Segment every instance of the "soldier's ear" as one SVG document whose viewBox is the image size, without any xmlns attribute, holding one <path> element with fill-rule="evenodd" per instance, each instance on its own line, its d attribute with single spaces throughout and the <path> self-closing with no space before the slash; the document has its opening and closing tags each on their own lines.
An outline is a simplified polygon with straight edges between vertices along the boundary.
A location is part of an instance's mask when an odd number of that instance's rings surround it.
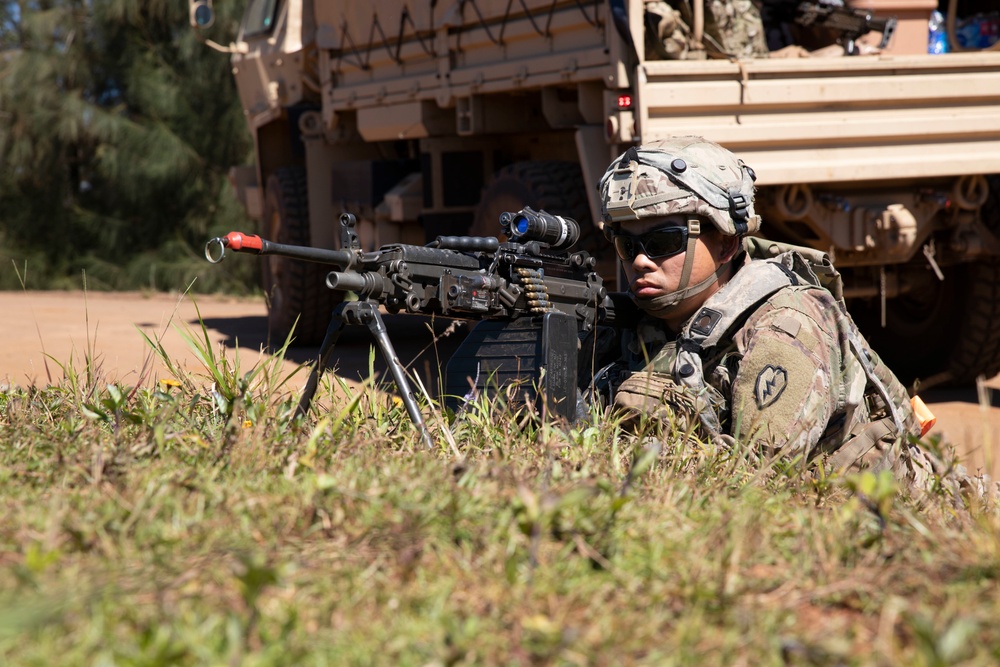
<svg viewBox="0 0 1000 667">
<path fill-rule="evenodd" d="M 725 263 L 731 261 L 742 248 L 741 238 L 738 236 L 724 235 L 720 234 L 721 239 L 720 248 L 720 257 L 721 263 Z"/>
</svg>

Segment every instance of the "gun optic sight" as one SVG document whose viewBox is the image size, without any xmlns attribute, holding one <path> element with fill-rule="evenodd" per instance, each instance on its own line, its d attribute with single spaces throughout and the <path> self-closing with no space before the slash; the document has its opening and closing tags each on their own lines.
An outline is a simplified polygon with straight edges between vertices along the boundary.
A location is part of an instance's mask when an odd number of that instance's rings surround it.
<svg viewBox="0 0 1000 667">
<path fill-rule="evenodd" d="M 567 249 L 576 243 L 580 235 L 579 224 L 571 218 L 550 214 L 544 211 L 535 211 L 529 207 L 525 207 L 517 213 L 505 212 L 500 215 L 501 226 L 509 239 L 519 243 L 524 243 L 535 241 L 546 244 L 554 250 Z"/>
</svg>

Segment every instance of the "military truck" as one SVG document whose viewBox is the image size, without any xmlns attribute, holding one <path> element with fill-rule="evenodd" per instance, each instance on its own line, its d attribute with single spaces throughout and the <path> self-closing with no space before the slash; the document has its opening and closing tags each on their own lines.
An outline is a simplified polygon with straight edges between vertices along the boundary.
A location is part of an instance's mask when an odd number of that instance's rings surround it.
<svg viewBox="0 0 1000 667">
<path fill-rule="evenodd" d="M 363 243 L 372 247 L 396 241 L 422 243 L 441 233 L 497 235 L 499 212 L 531 206 L 576 218 L 591 230 L 589 246 L 615 272 L 600 240 L 597 183 L 611 159 L 632 145 L 672 135 L 699 134 L 729 147 L 755 169 L 766 236 L 828 251 L 844 274 L 851 312 L 893 365 L 911 379 L 964 381 L 1000 370 L 1000 202 L 1000 76 L 1000 53 L 991 51 L 934 55 L 892 52 L 829 58 L 741 57 L 651 61 L 644 47 L 646 2 L 638 0 L 378 0 L 250 0 L 238 39 L 231 48 L 233 72 L 256 150 L 256 164 L 234 169 L 232 179 L 249 215 L 260 220 L 260 233 L 283 242 L 336 248 L 335 220 L 342 209 L 358 216 Z M 324 287 L 325 268 L 271 257 L 262 270 L 272 336 L 282 338 L 298 317 L 297 340 L 312 344 L 323 336 L 334 294 Z"/>
</svg>

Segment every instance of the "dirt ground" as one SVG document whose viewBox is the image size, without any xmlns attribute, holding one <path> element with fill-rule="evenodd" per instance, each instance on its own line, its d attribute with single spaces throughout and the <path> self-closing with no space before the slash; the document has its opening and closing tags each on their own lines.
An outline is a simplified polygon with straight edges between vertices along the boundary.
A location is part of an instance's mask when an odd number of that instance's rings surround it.
<svg viewBox="0 0 1000 667">
<path fill-rule="evenodd" d="M 178 329 L 200 335 L 199 312 L 211 342 L 231 356 L 238 349 L 243 369 L 264 360 L 262 349 L 268 345 L 264 300 L 206 296 L 191 297 L 161 294 L 57 292 L 0 292 L 0 341 L 0 385 L 42 385 L 60 381 L 69 362 L 79 371 L 91 358 L 107 377 L 126 383 L 138 382 L 146 367 L 149 380 L 167 375 L 139 331 L 161 342 L 171 359 L 195 373 L 202 367 Z M 1000 393 L 1000 375 L 977 387 L 931 390 L 922 396 L 939 420 L 932 431 L 954 445 L 970 468 L 990 470 L 995 479 L 1000 476 Z M 437 357 L 446 358 L 460 340 L 460 336 L 448 337 L 433 347 L 432 323 L 423 318 L 401 315 L 387 318 L 399 357 L 420 373 L 428 387 L 433 386 L 431 368 L 437 368 Z M 337 366 L 340 376 L 353 382 L 367 374 L 371 338 L 363 328 L 347 329 L 337 346 Z M 315 358 L 316 348 L 295 348 L 283 364 L 288 374 Z M 299 368 L 291 384 L 304 385 L 307 371 Z M 441 333 L 445 324 L 435 323 L 434 332 Z M 380 359 L 375 368 L 383 369 Z"/>
</svg>

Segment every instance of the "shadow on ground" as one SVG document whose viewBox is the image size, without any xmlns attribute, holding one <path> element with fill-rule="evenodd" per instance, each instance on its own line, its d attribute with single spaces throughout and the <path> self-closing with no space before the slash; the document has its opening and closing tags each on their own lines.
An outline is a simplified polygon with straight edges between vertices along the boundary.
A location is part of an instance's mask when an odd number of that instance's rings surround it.
<svg viewBox="0 0 1000 667">
<path fill-rule="evenodd" d="M 402 314 L 383 316 L 398 358 L 411 372 L 419 376 L 433 397 L 438 394 L 440 372 L 475 322 Z M 353 380 L 364 379 L 369 375 L 370 350 L 377 344 L 366 326 L 348 326 L 343 331 L 334 349 L 331 364 L 342 377 Z M 205 327 L 223 334 L 226 346 L 254 349 L 273 349 L 283 342 L 268 340 L 266 316 L 227 318 L 204 318 Z M 297 363 L 310 363 L 318 357 L 319 346 L 289 348 L 285 358 Z M 379 378 L 386 376 L 386 363 L 376 347 L 374 369 Z M 197 320 L 192 320 L 192 326 L 201 326 Z"/>
<path fill-rule="evenodd" d="M 433 396 L 438 394 L 440 372 L 475 322 L 404 314 L 384 316 L 389 335 L 403 364 L 420 377 Z M 349 326 L 343 331 L 334 351 L 332 363 L 342 377 L 353 380 L 366 379 L 369 369 L 369 352 L 376 343 L 367 328 L 362 326 Z M 276 347 L 268 340 L 266 316 L 208 318 L 204 320 L 205 326 L 222 334 L 226 345 L 256 350 Z M 958 403 L 978 405 L 980 401 L 975 385 L 956 387 L 938 387 L 920 393 L 922 399 L 930 406 L 942 403 Z M 291 347 L 285 357 L 295 363 L 309 363 L 317 358 L 319 347 Z M 986 400 L 991 407 L 1000 408 L 1000 391 L 986 388 Z M 386 365 L 381 354 L 375 353 L 374 368 L 379 378 L 386 375 Z M 454 322 L 456 326 L 451 333 L 445 333 Z M 196 319 L 189 323 L 194 327 L 200 326 Z"/>
</svg>

